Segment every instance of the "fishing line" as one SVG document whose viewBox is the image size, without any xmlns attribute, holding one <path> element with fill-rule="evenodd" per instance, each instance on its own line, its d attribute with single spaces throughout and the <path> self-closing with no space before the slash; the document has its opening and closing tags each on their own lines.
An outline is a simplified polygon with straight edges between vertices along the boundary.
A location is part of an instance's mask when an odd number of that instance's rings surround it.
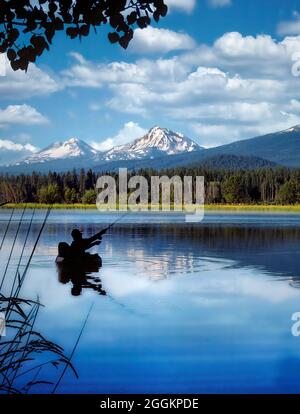
<svg viewBox="0 0 300 414">
<path fill-rule="evenodd" d="M 84 330 L 90 315 L 94 305 L 94 302 L 93 302 L 90 307 L 84 322 L 82 327 L 80 331 L 77 339 L 75 343 L 69 358 L 68 359 L 69 362 L 71 362 L 72 358 L 73 357 L 79 342 Z M 64 376 L 69 365 L 67 364 L 66 364 L 56 384 L 51 393 L 52 394 L 54 394 Z"/>
</svg>

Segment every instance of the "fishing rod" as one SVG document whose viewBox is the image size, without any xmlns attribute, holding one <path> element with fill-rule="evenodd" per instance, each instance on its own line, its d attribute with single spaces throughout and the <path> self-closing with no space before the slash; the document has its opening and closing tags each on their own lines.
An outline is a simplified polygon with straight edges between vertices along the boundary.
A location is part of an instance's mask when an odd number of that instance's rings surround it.
<svg viewBox="0 0 300 414">
<path fill-rule="evenodd" d="M 103 235 L 117 223 L 122 220 L 122 218 L 126 216 L 128 214 L 126 211 L 126 213 L 122 215 L 122 216 L 117 219 L 107 227 L 106 228 L 102 230 L 98 233 L 96 234 L 99 235 L 101 237 Z"/>
</svg>

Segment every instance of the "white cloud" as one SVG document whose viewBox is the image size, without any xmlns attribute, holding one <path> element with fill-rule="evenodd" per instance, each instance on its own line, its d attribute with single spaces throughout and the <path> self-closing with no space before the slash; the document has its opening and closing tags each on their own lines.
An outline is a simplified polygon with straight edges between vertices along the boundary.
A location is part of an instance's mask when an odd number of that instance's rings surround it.
<svg viewBox="0 0 300 414">
<path fill-rule="evenodd" d="M 300 17 L 299 13 L 295 12 L 294 13 L 294 19 L 289 21 L 283 21 L 278 24 L 277 29 L 277 33 L 282 36 L 291 35 L 296 35 L 300 34 Z"/>
<path fill-rule="evenodd" d="M 232 125 L 213 125 L 198 123 L 194 123 L 196 124 L 192 124 L 192 130 L 196 135 L 196 137 L 199 137 L 203 146 L 208 148 L 220 145 L 227 141 L 237 140 L 240 138 L 239 131 Z"/>
<path fill-rule="evenodd" d="M 125 123 L 121 130 L 114 136 L 110 137 L 99 143 L 97 142 L 92 142 L 91 145 L 92 146 L 100 151 L 106 151 L 110 149 L 115 146 L 118 146 L 126 144 L 132 141 L 137 138 L 141 137 L 147 133 L 147 130 L 141 127 L 136 123 L 131 121 L 126 123 Z"/>
<path fill-rule="evenodd" d="M 0 77 L 0 97 L 12 99 L 17 98 L 30 98 L 34 96 L 42 96 L 51 94 L 61 89 L 62 85 L 48 74 L 40 69 L 34 64 L 30 64 L 27 73 L 23 71 L 13 71 L 6 60 L 6 76 Z"/>
<path fill-rule="evenodd" d="M 4 139 L 0 139 L 0 150 L 4 150 L 15 151 L 20 152 L 25 150 L 33 153 L 37 151 L 38 149 L 31 144 L 29 143 L 24 144 L 16 143 L 10 140 Z"/>
<path fill-rule="evenodd" d="M 224 34 L 221 38 L 217 39 L 214 45 L 216 51 L 228 57 L 252 57 L 254 56 L 259 57 L 266 58 L 266 56 L 276 57 L 280 51 L 277 44 L 269 35 L 245 36 L 237 32 L 231 32 Z"/>
<path fill-rule="evenodd" d="M 174 9 L 178 9 L 183 11 L 189 13 L 193 11 L 196 5 L 196 0 L 165 0 L 165 2 L 171 10 Z"/>
<path fill-rule="evenodd" d="M 208 0 L 208 1 L 210 5 L 211 6 L 215 8 L 222 7 L 230 6 L 232 3 L 232 1 L 230 0 Z"/>
<path fill-rule="evenodd" d="M 255 103 L 241 102 L 234 102 L 232 103 L 228 102 L 226 103 L 213 103 L 208 105 L 187 107 L 182 110 L 181 108 L 170 109 L 168 114 L 174 118 L 179 117 L 182 119 L 201 120 L 211 121 L 220 120 L 233 122 L 235 121 L 240 124 L 243 123 L 252 124 L 250 123 L 256 124 L 259 122 L 266 122 L 273 117 L 274 106 L 272 104 L 264 102 Z"/>
<path fill-rule="evenodd" d="M 177 32 L 166 29 L 162 29 L 154 28 L 151 26 L 146 27 L 148 28 L 142 29 L 139 28 L 134 31 L 134 37 L 132 41 L 129 46 L 129 51 L 137 53 L 166 53 L 171 51 L 182 50 L 186 50 L 193 49 L 196 43 L 188 34 L 184 33 Z"/>
<path fill-rule="evenodd" d="M 158 81 L 167 81 L 174 80 L 179 76 L 183 76 L 187 73 L 185 67 L 179 62 L 177 58 L 151 60 L 147 59 L 139 59 L 136 63 L 118 62 L 113 62 L 106 64 L 93 62 L 80 59 L 73 55 L 77 62 L 70 68 L 62 72 L 63 81 L 66 86 L 73 87 L 78 87 L 101 88 L 121 85 L 126 83 L 138 85 L 143 85 L 153 81 L 154 73 Z"/>
<path fill-rule="evenodd" d="M 81 57 L 76 57 L 76 64 L 64 73 L 67 85 L 86 86 L 104 88 L 107 98 L 103 105 L 118 112 L 137 115 L 149 119 L 159 119 L 175 122 L 178 130 L 182 124 L 186 134 L 190 129 L 191 137 L 195 130 L 196 125 L 200 133 L 199 144 L 209 145 L 209 141 L 221 143 L 236 139 L 241 139 L 289 127 L 300 122 L 299 104 L 300 100 L 299 78 L 292 76 L 293 54 L 300 51 L 300 36 L 288 37 L 278 42 L 268 35 L 244 36 L 238 32 L 226 33 L 209 46 L 204 44 L 167 59 L 138 59 L 135 63 L 115 62 L 108 64 L 90 62 Z"/>
<path fill-rule="evenodd" d="M 96 112 L 100 111 L 102 107 L 97 103 L 91 102 L 89 105 L 89 109 L 94 112 Z"/>
<path fill-rule="evenodd" d="M 268 78 L 273 80 L 278 78 L 283 79 L 290 78 L 291 74 L 292 60 L 292 55 L 296 52 L 300 52 L 300 36 L 288 37 L 284 38 L 280 43 L 268 35 L 244 36 L 237 32 L 224 33 L 225 34 L 215 41 L 212 47 L 201 45 L 191 52 L 186 52 L 181 57 L 181 62 L 190 66 L 197 65 L 209 66 L 214 65 L 223 69 L 247 77 L 255 77 Z"/>
<path fill-rule="evenodd" d="M 271 118 L 260 122 L 247 124 L 247 123 L 236 124 L 235 119 L 228 123 L 217 124 L 199 123 L 193 123 L 191 126 L 191 130 L 197 135 L 195 135 L 204 147 L 210 148 L 246 138 L 249 138 L 266 134 L 272 132 L 284 130 L 292 126 L 300 124 L 300 116 L 283 112 L 278 108 L 274 108 L 275 110 Z"/>
<path fill-rule="evenodd" d="M 9 105 L 7 108 L 3 109 L 0 108 L 0 126 L 13 125 L 35 125 L 49 123 L 48 119 L 41 114 L 34 108 L 26 104 L 21 105 Z"/>
<path fill-rule="evenodd" d="M 72 53 L 72 57 L 75 58 L 76 62 L 71 68 L 62 72 L 65 86 L 75 86 L 97 88 L 110 84 L 121 82 L 130 82 L 134 79 L 137 82 L 145 83 L 146 77 L 146 72 L 135 64 L 123 62 L 114 62 L 107 64 L 96 64 L 93 62 L 86 61 L 79 53 Z"/>
<path fill-rule="evenodd" d="M 20 144 L 7 139 L 0 139 L 0 165 L 7 165 L 18 161 L 30 155 L 39 149 L 29 143 Z"/>
</svg>

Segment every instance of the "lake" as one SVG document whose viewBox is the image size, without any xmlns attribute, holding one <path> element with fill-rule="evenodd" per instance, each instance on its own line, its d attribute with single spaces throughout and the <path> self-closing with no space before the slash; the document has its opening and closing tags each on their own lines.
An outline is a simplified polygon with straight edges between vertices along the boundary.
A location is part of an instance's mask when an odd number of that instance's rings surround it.
<svg viewBox="0 0 300 414">
<path fill-rule="evenodd" d="M 136 224 L 120 222 L 104 236 L 101 246 L 92 252 L 100 252 L 103 262 L 101 270 L 88 275 L 88 279 L 78 287 L 68 275 L 61 275 L 56 268 L 55 261 L 58 241 L 69 241 L 72 228 L 82 225 L 86 235 L 92 235 L 115 218 L 91 211 L 56 210 L 51 212 L 34 256 L 22 290 L 22 296 L 34 299 L 38 296 L 44 307 L 40 309 L 36 326 L 47 338 L 63 346 L 67 354 L 71 353 L 87 314 L 93 304 L 89 318 L 73 357 L 73 362 L 79 374 L 78 380 L 68 369 L 56 392 L 64 393 L 278 393 L 300 392 L 300 338 L 292 335 L 292 314 L 300 310 L 300 214 L 290 214 L 209 212 L 202 223 L 188 225 L 168 219 L 159 224 L 140 221 Z M 27 211 L 19 233 L 6 281 L 8 290 L 10 278 L 17 265 L 17 253 L 22 247 L 31 213 Z M 16 232 L 21 211 L 16 211 L 0 255 L 2 271 Z M 38 211 L 28 241 L 28 247 L 32 246 L 38 233 L 44 212 Z M 60 373 L 54 368 L 44 368 L 39 374 L 42 379 L 55 380 Z M 2 210 L 0 216 L 0 234 L 3 235 L 10 211 Z M 34 392 L 45 393 L 51 392 L 53 386 L 41 384 L 34 388 Z"/>
</svg>

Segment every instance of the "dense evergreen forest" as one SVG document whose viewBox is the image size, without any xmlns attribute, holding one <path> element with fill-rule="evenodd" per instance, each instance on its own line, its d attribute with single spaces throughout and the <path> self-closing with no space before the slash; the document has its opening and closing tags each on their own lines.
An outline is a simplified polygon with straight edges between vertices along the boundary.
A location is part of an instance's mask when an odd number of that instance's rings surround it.
<svg viewBox="0 0 300 414">
<path fill-rule="evenodd" d="M 157 171 L 151 170 L 129 171 L 128 176 L 139 174 L 147 178 L 150 184 L 150 177 L 154 175 L 166 175 L 170 177 L 175 175 L 184 176 L 205 176 L 205 203 L 225 203 L 232 204 L 236 203 L 271 204 L 293 204 L 300 203 L 300 170 L 284 168 L 264 168 L 249 170 L 223 170 L 204 167 L 194 168 L 181 168 Z M 58 173 L 50 172 L 46 175 L 35 173 L 28 175 L 0 175 L 0 201 L 14 203 L 26 202 L 43 203 L 64 203 L 68 204 L 79 203 L 91 204 L 95 203 L 96 197 L 95 184 L 99 175 L 91 170 L 81 170 L 78 174 L 75 170 L 65 173 Z M 108 174 L 118 179 L 117 172 Z"/>
</svg>

